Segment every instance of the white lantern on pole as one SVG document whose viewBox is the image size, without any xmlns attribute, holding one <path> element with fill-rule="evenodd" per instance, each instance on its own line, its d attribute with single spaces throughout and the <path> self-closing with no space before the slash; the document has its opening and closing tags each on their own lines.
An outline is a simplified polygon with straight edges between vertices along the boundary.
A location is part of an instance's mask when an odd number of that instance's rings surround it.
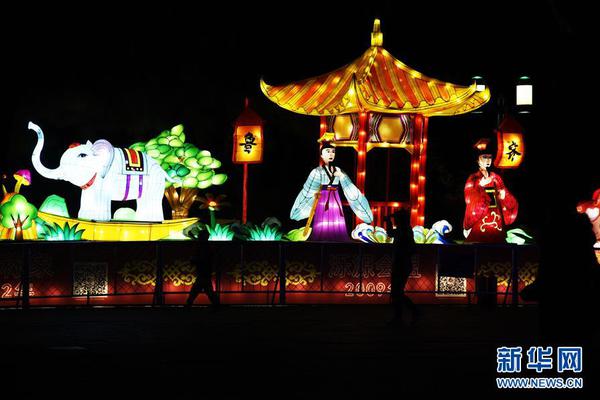
<svg viewBox="0 0 600 400">
<path fill-rule="evenodd" d="M 485 91 L 486 87 L 482 77 L 480 76 L 475 76 L 472 78 L 476 86 L 476 90 L 477 92 L 481 92 Z"/>
<path fill-rule="evenodd" d="M 521 76 L 516 86 L 516 106 L 533 106 L 533 97 L 532 95 L 533 89 L 530 78 L 526 76 Z"/>
</svg>

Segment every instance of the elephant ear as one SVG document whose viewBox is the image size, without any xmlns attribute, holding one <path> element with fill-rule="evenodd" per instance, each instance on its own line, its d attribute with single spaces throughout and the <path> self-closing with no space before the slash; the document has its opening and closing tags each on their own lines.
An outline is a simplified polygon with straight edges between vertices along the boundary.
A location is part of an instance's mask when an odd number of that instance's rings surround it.
<svg viewBox="0 0 600 400">
<path fill-rule="evenodd" d="M 100 175 L 103 179 L 107 173 L 114 158 L 114 148 L 111 143 L 103 139 L 99 139 L 92 145 L 92 149 L 94 156 L 99 157 L 101 161 L 100 164 Z"/>
</svg>

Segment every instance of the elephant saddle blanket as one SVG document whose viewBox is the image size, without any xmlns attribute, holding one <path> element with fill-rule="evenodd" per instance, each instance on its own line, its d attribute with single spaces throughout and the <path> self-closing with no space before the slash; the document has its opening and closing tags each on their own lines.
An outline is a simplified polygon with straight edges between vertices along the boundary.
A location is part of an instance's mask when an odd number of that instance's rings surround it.
<svg viewBox="0 0 600 400">
<path fill-rule="evenodd" d="M 120 154 L 122 158 L 122 174 L 127 175 L 148 175 L 148 169 L 147 154 L 133 149 L 127 148 L 121 148 Z"/>
</svg>

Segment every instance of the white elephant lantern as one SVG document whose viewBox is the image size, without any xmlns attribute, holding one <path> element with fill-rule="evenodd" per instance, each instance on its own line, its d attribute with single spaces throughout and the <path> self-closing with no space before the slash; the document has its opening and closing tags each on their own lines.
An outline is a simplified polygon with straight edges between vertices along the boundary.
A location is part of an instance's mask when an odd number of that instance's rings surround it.
<svg viewBox="0 0 600 400">
<path fill-rule="evenodd" d="M 82 189 L 78 218 L 101 221 L 111 220 L 111 201 L 137 200 L 137 206 L 135 216 L 137 221 L 164 221 L 162 202 L 166 180 L 174 182 L 154 159 L 143 152 L 125 148 L 114 148 L 108 140 L 101 139 L 92 143 L 88 140 L 86 144 L 73 143 L 62 155 L 59 168 L 49 169 L 42 164 L 40 156 L 44 143 L 44 134 L 40 127 L 30 121 L 28 127 L 37 133 L 37 143 L 32 154 L 32 163 L 37 172 L 46 178 L 68 181 Z"/>
</svg>

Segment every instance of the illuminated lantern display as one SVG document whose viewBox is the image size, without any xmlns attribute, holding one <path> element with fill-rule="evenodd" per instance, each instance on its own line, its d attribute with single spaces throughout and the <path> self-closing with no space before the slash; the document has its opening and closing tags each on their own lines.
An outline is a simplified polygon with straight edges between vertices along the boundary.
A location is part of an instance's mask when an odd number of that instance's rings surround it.
<svg viewBox="0 0 600 400">
<path fill-rule="evenodd" d="M 227 179 L 227 175 L 214 172 L 222 165 L 206 150 L 201 150 L 192 144 L 186 143 L 182 125 L 177 125 L 145 143 L 136 143 L 129 148 L 114 148 L 106 139 L 84 144 L 74 143 L 63 153 L 58 169 L 48 169 L 41 163 L 40 156 L 44 143 L 44 134 L 39 126 L 30 123 L 28 127 L 36 132 L 38 140 L 33 152 L 32 161 L 36 171 L 46 178 L 68 181 L 82 188 L 81 202 L 77 220 L 69 217 L 64 200 L 56 196 L 48 197 L 37 214 L 39 240 L 99 240 L 144 241 L 170 238 L 185 239 L 182 230 L 197 222 L 198 218 L 185 218 L 200 189 L 205 189 L 213 185 L 222 185 Z M 126 200 L 137 199 L 137 208 L 136 212 L 117 213 L 115 220 L 111 220 L 111 201 L 116 200 Z M 162 199 L 165 194 L 173 210 L 174 220 L 163 220 Z M 18 174 L 17 186 L 29 184 L 30 178 L 25 174 Z"/>
<path fill-rule="evenodd" d="M 271 86 L 261 80 L 260 85 L 265 96 L 282 108 L 302 114 L 320 117 L 320 136 L 327 132 L 333 133 L 332 145 L 351 147 L 357 152 L 356 169 L 354 173 L 356 185 L 360 192 L 365 192 L 367 153 L 374 148 L 388 148 L 385 198 L 381 201 L 371 201 L 375 225 L 381 225 L 386 218 L 402 207 L 409 206 L 411 210 L 411 225 L 424 225 L 425 215 L 425 180 L 428 126 L 429 116 L 452 116 L 471 112 L 484 105 L 490 98 L 489 89 L 475 82 L 469 86 L 461 86 L 428 77 L 399 61 L 383 48 L 383 35 L 380 29 L 380 20 L 375 20 L 371 40 L 371 46 L 362 56 L 345 66 L 326 74 L 285 85 Z M 390 172 L 393 168 L 390 162 L 389 153 L 393 149 L 404 149 L 411 154 L 410 166 L 409 199 L 390 200 Z"/>
<path fill-rule="evenodd" d="M 230 203 L 223 201 L 226 197 L 226 195 L 221 195 L 215 196 L 211 193 L 207 193 L 203 196 L 201 196 L 197 199 L 200 204 L 200 209 L 208 209 L 210 216 L 210 227 L 214 227 L 217 225 L 215 212 L 220 211 L 222 207 L 231 205 Z"/>
<path fill-rule="evenodd" d="M 69 214 L 67 206 L 65 199 L 57 195 L 54 194 L 47 197 L 42 204 L 38 211 L 50 214 L 64 217 L 69 218 Z"/>
<path fill-rule="evenodd" d="M 8 192 L 4 184 L 2 183 L 3 197 L 0 203 L 0 240 L 29 240 L 37 238 L 37 227 L 36 221 L 38 210 L 35 206 L 29 203 L 23 195 L 19 194 L 22 186 L 29 186 L 31 183 L 31 172 L 26 169 L 22 169 L 13 174 L 13 177 L 16 181 L 13 192 Z M 6 174 L 3 179 L 9 178 Z"/>
<path fill-rule="evenodd" d="M 247 195 L 248 173 L 248 164 L 253 164 L 262 163 L 263 157 L 263 120 L 256 112 L 249 107 L 248 99 L 246 97 L 245 102 L 245 107 L 240 116 L 236 119 L 234 127 L 232 161 L 236 164 L 244 164 L 243 190 L 242 223 L 247 223 Z"/>
<path fill-rule="evenodd" d="M 513 223 L 517 217 L 518 209 L 518 202 L 506 188 L 501 177 L 489 169 L 492 163 L 492 152 L 489 139 L 482 139 L 475 146 L 479 170 L 468 178 L 464 189 L 466 206 L 463 224 L 464 234 L 467 242 L 490 242 L 501 243 L 505 241 L 506 236 L 505 227 Z"/>
<path fill-rule="evenodd" d="M 254 110 L 250 108 L 248 99 L 246 97 L 244 109 L 235 122 L 234 129 L 233 152 L 232 162 L 238 164 L 253 164 L 262 163 L 263 159 L 263 120 Z"/>
<path fill-rule="evenodd" d="M 365 223 L 361 223 L 355 227 L 351 234 L 351 237 L 356 240 L 361 241 L 365 243 L 393 243 L 394 239 L 387 234 L 386 230 L 381 227 L 377 226 L 373 226 Z"/>
<path fill-rule="evenodd" d="M 521 76 L 516 86 L 516 102 L 517 106 L 529 106 L 533 105 L 533 87 L 530 78 L 527 76 Z"/>
<path fill-rule="evenodd" d="M 290 219 L 298 220 L 308 219 L 304 234 L 307 235 L 312 222 L 312 232 L 309 239 L 316 241 L 348 241 L 349 239 L 342 207 L 339 191 L 343 191 L 345 197 L 356 216 L 369 225 L 373 219 L 373 215 L 367 199 L 340 168 L 334 165 L 335 155 L 335 146 L 326 140 L 329 135 L 325 134 L 321 141 L 321 166 L 317 167 L 312 170 L 301 191 L 297 197 L 290 213 Z"/>
<path fill-rule="evenodd" d="M 24 169 L 16 172 L 13 176 L 16 181 L 16 184 L 14 190 L 15 193 L 19 193 L 22 185 L 27 186 L 31 185 L 31 172 L 28 170 Z"/>
<path fill-rule="evenodd" d="M 108 141 L 101 139 L 92 144 L 89 140 L 86 144 L 73 143 L 62 155 L 59 168 L 49 169 L 41 163 L 40 156 L 44 143 L 44 134 L 40 127 L 30 122 L 28 127 L 37 133 L 37 142 L 32 155 L 33 166 L 39 174 L 49 179 L 66 180 L 81 188 L 81 201 L 78 218 L 90 220 L 107 221 L 111 220 L 111 201 L 137 199 L 136 219 L 143 221 L 163 221 L 162 199 L 166 180 L 173 181 L 156 161 L 142 152 L 131 149 L 114 148 Z"/>
<path fill-rule="evenodd" d="M 579 213 L 586 214 L 590 220 L 596 238 L 596 242 L 594 245 L 599 264 L 600 262 L 600 189 L 597 189 L 594 193 L 591 200 L 580 202 L 577 206 L 577 210 Z"/>
<path fill-rule="evenodd" d="M 494 162 L 494 166 L 501 169 L 511 169 L 518 168 L 522 163 L 525 152 L 525 146 L 522 129 L 521 125 L 516 120 L 509 116 L 506 116 L 500 124 L 497 130 L 497 153 Z"/>
<path fill-rule="evenodd" d="M 8 193 L 4 198 L 0 206 L 0 239 L 10 239 L 15 240 L 32 239 L 36 239 L 36 226 L 34 221 L 37 216 L 37 208 L 33 205 L 29 203 L 23 195 L 16 193 Z"/>
<path fill-rule="evenodd" d="M 452 231 L 452 227 L 448 221 L 444 220 L 440 220 L 433 224 L 430 229 L 420 226 L 413 227 L 413 238 L 415 243 L 420 244 L 446 244 L 447 242 L 444 236 Z"/>
<path fill-rule="evenodd" d="M 179 124 L 168 130 L 164 130 L 156 137 L 146 142 L 139 142 L 131 145 L 130 149 L 146 153 L 156 161 L 171 179 L 165 184 L 166 188 L 164 194 L 172 210 L 172 219 L 183 219 L 188 217 L 190 208 L 196 200 L 200 190 L 204 190 L 214 185 L 223 185 L 227 179 L 227 175 L 223 173 L 217 173 L 215 170 L 221 167 L 221 162 L 212 156 L 210 151 L 200 149 L 192 143 L 187 143 L 183 125 Z"/>
<path fill-rule="evenodd" d="M 38 216 L 42 221 L 50 227 L 60 227 L 63 231 L 61 240 L 74 240 L 72 239 L 67 239 L 68 230 L 83 231 L 78 236 L 80 239 L 93 241 L 151 241 L 165 239 L 185 239 L 182 233 L 183 230 L 197 222 L 199 218 L 190 218 L 167 220 L 152 223 L 119 221 L 92 221 L 70 218 L 38 211 Z"/>
<path fill-rule="evenodd" d="M 476 90 L 480 92 L 481 92 L 485 91 L 486 87 L 482 77 L 480 76 L 475 76 L 472 78 L 476 86 Z"/>
</svg>

